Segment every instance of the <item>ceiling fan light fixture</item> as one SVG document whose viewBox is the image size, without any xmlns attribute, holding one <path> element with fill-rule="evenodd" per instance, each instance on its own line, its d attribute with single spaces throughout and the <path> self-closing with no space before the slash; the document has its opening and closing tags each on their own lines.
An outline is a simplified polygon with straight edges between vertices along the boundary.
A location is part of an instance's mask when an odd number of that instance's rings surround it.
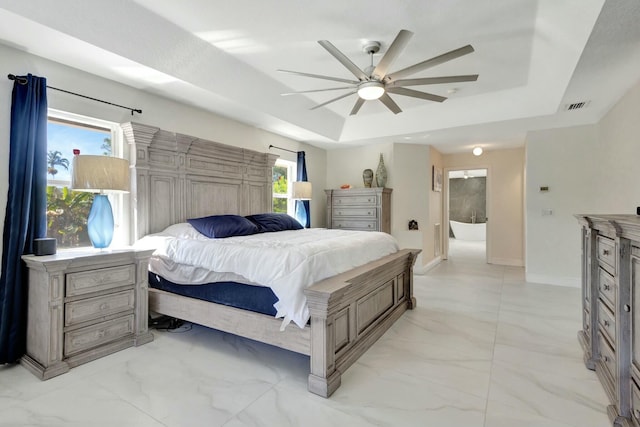
<svg viewBox="0 0 640 427">
<path fill-rule="evenodd" d="M 381 82 L 377 81 L 367 81 L 359 85 L 357 92 L 359 97 L 365 100 L 372 100 L 379 99 L 383 95 L 385 91 L 384 86 Z"/>
</svg>

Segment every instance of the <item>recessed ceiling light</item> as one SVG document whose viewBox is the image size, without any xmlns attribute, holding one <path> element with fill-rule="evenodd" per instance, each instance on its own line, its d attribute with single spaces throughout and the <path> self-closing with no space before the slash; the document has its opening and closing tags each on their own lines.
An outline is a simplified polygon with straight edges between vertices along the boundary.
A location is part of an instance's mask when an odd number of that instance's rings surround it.
<svg viewBox="0 0 640 427">
<path fill-rule="evenodd" d="M 479 156 L 483 153 L 483 149 L 481 147 L 477 146 L 475 147 L 474 147 L 472 151 L 475 156 Z"/>
</svg>

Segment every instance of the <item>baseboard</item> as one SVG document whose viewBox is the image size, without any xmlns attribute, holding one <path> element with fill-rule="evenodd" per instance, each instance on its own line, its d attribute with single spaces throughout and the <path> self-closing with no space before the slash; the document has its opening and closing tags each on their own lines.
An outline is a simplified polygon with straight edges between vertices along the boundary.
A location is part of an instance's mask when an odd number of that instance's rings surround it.
<svg viewBox="0 0 640 427">
<path fill-rule="evenodd" d="M 527 283 L 536 283 L 552 285 L 559 286 L 579 288 L 581 287 L 581 278 L 577 277 L 567 277 L 549 276 L 536 274 L 526 273 L 525 276 Z"/>
<path fill-rule="evenodd" d="M 438 256 L 425 265 L 419 267 L 415 266 L 414 267 L 414 274 L 419 275 L 423 275 L 438 265 L 442 262 L 442 257 Z"/>
<path fill-rule="evenodd" d="M 498 258 L 492 258 L 487 261 L 491 264 L 498 265 L 510 266 L 523 267 L 524 263 L 522 259 L 518 259 Z"/>
</svg>

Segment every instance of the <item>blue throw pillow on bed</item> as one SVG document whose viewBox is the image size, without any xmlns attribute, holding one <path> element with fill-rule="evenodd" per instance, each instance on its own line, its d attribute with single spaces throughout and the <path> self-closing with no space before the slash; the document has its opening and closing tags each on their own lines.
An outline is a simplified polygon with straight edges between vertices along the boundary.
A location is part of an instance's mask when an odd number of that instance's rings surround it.
<svg viewBox="0 0 640 427">
<path fill-rule="evenodd" d="M 286 214 L 280 213 L 265 213 L 261 214 L 250 215 L 245 217 L 257 225 L 260 232 L 272 232 L 290 230 L 296 230 L 304 228 L 297 220 Z"/>
<path fill-rule="evenodd" d="M 186 220 L 198 231 L 202 234 L 210 238 L 222 238 L 236 236 L 242 236 L 254 234 L 259 232 L 257 225 L 242 216 L 236 215 L 216 215 L 205 217 Z"/>
</svg>

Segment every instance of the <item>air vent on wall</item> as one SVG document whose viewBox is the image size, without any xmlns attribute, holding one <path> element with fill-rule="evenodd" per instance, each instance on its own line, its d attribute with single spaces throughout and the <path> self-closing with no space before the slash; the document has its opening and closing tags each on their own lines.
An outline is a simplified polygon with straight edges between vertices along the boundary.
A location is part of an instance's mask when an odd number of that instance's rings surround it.
<svg viewBox="0 0 640 427">
<path fill-rule="evenodd" d="M 586 108 L 590 103 L 590 101 L 580 101 L 582 102 L 578 102 L 570 104 L 566 104 L 566 110 L 569 111 Z"/>
</svg>

